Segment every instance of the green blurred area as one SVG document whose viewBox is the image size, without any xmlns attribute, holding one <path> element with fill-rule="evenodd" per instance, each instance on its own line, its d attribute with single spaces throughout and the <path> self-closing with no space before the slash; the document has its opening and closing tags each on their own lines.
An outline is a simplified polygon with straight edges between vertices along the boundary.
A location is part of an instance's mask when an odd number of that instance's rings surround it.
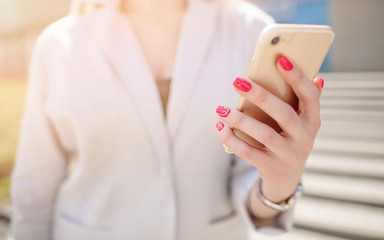
<svg viewBox="0 0 384 240">
<path fill-rule="evenodd" d="M 2 78 L 0 81 L 0 202 L 9 199 L 9 184 L 10 180 L 9 178 L 11 173 L 16 150 L 20 126 L 21 115 L 25 99 L 26 85 L 26 78 Z"/>
</svg>

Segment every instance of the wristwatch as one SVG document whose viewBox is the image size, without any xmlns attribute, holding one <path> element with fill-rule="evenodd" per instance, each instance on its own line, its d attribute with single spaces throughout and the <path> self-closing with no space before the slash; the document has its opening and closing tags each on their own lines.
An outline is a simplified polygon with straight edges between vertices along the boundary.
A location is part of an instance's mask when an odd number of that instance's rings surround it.
<svg viewBox="0 0 384 240">
<path fill-rule="evenodd" d="M 296 190 L 292 195 L 288 197 L 285 201 L 278 203 L 273 202 L 266 198 L 263 193 L 261 188 L 262 184 L 262 180 L 260 177 L 255 184 L 256 188 L 256 194 L 259 200 L 269 207 L 280 212 L 284 212 L 290 209 L 294 206 L 295 203 L 297 198 L 301 195 L 303 189 L 302 184 L 302 182 L 300 181 Z"/>
</svg>

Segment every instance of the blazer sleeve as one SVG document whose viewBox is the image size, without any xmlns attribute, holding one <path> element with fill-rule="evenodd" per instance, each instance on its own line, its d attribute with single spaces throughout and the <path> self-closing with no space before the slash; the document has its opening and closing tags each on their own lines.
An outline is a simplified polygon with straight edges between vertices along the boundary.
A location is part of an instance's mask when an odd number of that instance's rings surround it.
<svg viewBox="0 0 384 240">
<path fill-rule="evenodd" d="M 247 208 L 247 201 L 250 190 L 253 187 L 255 187 L 255 183 L 259 176 L 256 168 L 244 160 L 239 158 L 234 155 L 234 162 L 232 170 L 231 184 L 231 188 L 232 198 L 235 208 L 236 212 L 242 217 L 245 222 L 250 233 L 259 232 L 272 234 L 285 233 L 293 228 L 293 214 L 294 208 L 287 211 L 278 215 L 274 220 L 272 225 L 268 226 L 258 227 L 252 220 Z"/>
<path fill-rule="evenodd" d="M 67 164 L 67 160 L 44 110 L 44 103 L 48 86 L 48 82 L 51 74 L 48 64 L 50 60 L 49 45 L 44 37 L 39 38 L 36 44 L 31 61 L 27 94 L 21 127 L 21 133 L 11 183 L 11 195 L 13 204 L 12 229 L 13 234 L 16 240 L 47 240 L 51 239 L 51 234 L 55 201 L 57 191 L 66 174 Z"/>
</svg>

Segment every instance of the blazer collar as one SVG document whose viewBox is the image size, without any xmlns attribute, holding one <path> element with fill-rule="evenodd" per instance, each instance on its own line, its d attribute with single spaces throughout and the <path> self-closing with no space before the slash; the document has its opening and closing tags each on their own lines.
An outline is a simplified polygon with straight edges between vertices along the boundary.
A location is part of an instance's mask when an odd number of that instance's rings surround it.
<svg viewBox="0 0 384 240">
<path fill-rule="evenodd" d="M 213 36 L 218 10 L 218 1 L 202 2 L 191 2 L 185 13 L 180 34 L 174 71 L 167 108 L 167 121 L 164 120 L 161 102 L 155 80 L 149 68 L 141 48 L 128 19 L 123 14 L 109 8 L 101 9 L 85 16 L 86 30 L 94 41 L 118 81 L 124 86 L 139 112 L 158 155 L 169 159 L 170 143 L 177 133 L 191 97 L 193 90 L 198 79 L 198 74 L 202 67 Z"/>
</svg>

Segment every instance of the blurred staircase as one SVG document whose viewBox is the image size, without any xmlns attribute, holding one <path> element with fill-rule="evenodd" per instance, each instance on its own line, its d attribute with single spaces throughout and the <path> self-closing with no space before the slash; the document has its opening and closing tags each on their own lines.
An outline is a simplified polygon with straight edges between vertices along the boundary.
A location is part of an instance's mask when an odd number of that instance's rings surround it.
<svg viewBox="0 0 384 240">
<path fill-rule="evenodd" d="M 317 138 L 313 152 L 307 162 L 307 169 L 304 175 L 304 194 L 297 205 L 295 215 L 295 229 L 290 233 L 279 236 L 259 236 L 254 239 L 273 239 L 296 240 L 304 239 L 335 240 L 347 239 L 352 240 L 384 240 L 384 72 L 380 73 L 331 73 L 322 75 L 325 81 L 325 86 L 321 100 L 322 126 Z"/>
</svg>

